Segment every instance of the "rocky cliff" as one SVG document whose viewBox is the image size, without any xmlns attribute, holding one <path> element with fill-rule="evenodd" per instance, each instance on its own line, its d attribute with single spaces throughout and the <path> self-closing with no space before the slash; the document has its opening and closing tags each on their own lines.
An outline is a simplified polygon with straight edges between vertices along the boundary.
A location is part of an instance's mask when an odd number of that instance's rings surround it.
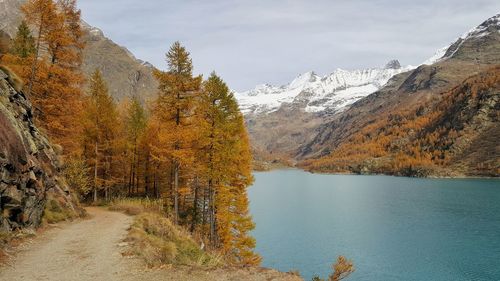
<svg viewBox="0 0 500 281">
<path fill-rule="evenodd" d="M 9 231 L 20 228 L 37 226 L 41 223 L 47 201 L 55 202 L 59 209 L 64 211 L 70 216 L 76 216 L 81 214 L 81 210 L 72 195 L 68 186 L 63 178 L 59 176 L 61 165 L 57 155 L 48 140 L 34 124 L 31 105 L 23 93 L 18 91 L 14 87 L 13 78 L 8 75 L 8 71 L 0 69 L 0 231 Z"/>
</svg>

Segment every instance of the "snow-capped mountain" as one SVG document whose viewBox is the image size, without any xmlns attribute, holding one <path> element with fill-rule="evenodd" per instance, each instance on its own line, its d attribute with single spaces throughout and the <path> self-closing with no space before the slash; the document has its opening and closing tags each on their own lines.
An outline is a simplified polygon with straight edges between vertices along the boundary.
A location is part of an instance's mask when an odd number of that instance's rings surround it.
<svg viewBox="0 0 500 281">
<path fill-rule="evenodd" d="M 311 71 L 298 76 L 291 83 L 281 86 L 274 86 L 266 84 L 260 85 L 251 90 L 235 94 L 241 109 L 245 115 L 270 113 L 280 109 L 282 105 L 298 105 L 308 112 L 319 112 L 327 110 L 331 112 L 341 112 L 360 99 L 380 90 L 394 75 L 417 68 L 412 66 L 401 67 L 397 60 L 392 60 L 383 68 L 376 68 L 360 70 L 347 70 L 337 69 L 332 73 L 322 77 Z M 422 64 L 429 65 L 451 58 L 466 41 L 482 38 L 492 33 L 500 32 L 500 14 L 497 14 L 476 27 L 465 33 L 455 41 L 447 46 L 438 50 L 435 54 Z"/>
<path fill-rule="evenodd" d="M 442 61 L 452 57 L 465 41 L 479 38 L 484 37 L 494 32 L 500 33 L 500 13 L 499 13 L 483 22 L 483 23 L 476 27 L 463 34 L 462 36 L 458 38 L 452 43 L 440 49 L 430 58 L 422 64 L 430 65 L 440 61 Z"/>
<path fill-rule="evenodd" d="M 402 67 L 397 60 L 392 60 L 383 68 L 373 68 L 361 70 L 349 70 L 337 69 L 332 73 L 322 77 L 312 72 L 308 72 L 298 76 L 291 83 L 281 86 L 274 86 L 266 84 L 262 85 L 258 85 L 255 89 L 235 94 L 243 113 L 247 115 L 252 114 L 269 113 L 278 110 L 283 104 L 294 104 L 301 105 L 306 112 L 319 112 L 327 110 L 332 111 L 341 111 L 358 100 L 378 90 L 386 84 L 390 78 L 397 74 L 413 69 L 413 66 Z"/>
</svg>

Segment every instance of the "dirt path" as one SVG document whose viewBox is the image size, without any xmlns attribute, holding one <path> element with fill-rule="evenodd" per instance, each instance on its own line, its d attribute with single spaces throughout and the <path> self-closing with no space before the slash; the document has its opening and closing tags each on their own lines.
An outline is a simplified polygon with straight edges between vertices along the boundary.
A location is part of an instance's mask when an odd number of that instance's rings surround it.
<svg viewBox="0 0 500 281">
<path fill-rule="evenodd" d="M 292 276 L 272 270 L 262 269 L 217 269 L 208 271 L 189 268 L 174 268 L 158 270 L 146 269 L 140 261 L 132 258 L 125 258 L 120 254 L 125 250 L 122 242 L 126 235 L 133 218 L 117 212 L 112 212 L 99 208 L 88 208 L 87 210 L 92 218 L 71 223 L 63 224 L 47 231 L 29 243 L 25 243 L 9 266 L 0 267 L 0 280 L 19 281 L 88 281 L 122 281 L 189 280 L 200 280 L 205 281 L 216 280 L 300 280 Z"/>
</svg>

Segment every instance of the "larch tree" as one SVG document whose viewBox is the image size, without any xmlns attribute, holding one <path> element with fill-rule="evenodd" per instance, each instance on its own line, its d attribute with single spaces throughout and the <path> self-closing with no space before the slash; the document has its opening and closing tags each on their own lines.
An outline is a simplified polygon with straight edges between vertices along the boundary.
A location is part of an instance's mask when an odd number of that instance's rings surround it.
<svg viewBox="0 0 500 281">
<path fill-rule="evenodd" d="M 128 184 L 128 195 L 132 194 L 135 185 L 137 191 L 139 178 L 138 171 L 138 165 L 140 152 L 139 149 L 139 145 L 144 134 L 146 129 L 147 123 L 147 119 L 146 112 L 140 101 L 135 95 L 128 106 L 126 120 L 126 129 L 128 137 L 128 153 L 130 161 L 130 168 Z"/>
<path fill-rule="evenodd" d="M 220 249 L 227 255 L 229 260 L 236 264 L 258 264 L 261 258 L 253 252 L 255 240 L 247 233 L 255 228 L 248 211 L 248 200 L 246 189 L 254 181 L 251 172 L 251 165 L 252 159 L 246 130 L 244 126 L 243 118 L 239 110 L 236 100 L 223 80 L 213 72 L 204 85 L 198 109 L 200 118 L 200 130 L 199 141 L 201 145 L 199 149 L 199 162 L 205 163 L 202 175 L 206 178 L 207 187 L 205 193 L 209 194 L 202 204 L 202 211 L 209 213 L 206 215 L 209 226 L 209 239 L 213 247 Z"/>
<path fill-rule="evenodd" d="M 2 59 L 8 66 L 13 68 L 26 84 L 26 92 L 33 104 L 36 120 L 39 126 L 44 129 L 49 137 L 55 142 L 63 146 L 65 154 L 79 154 L 78 137 L 81 132 L 76 119 L 81 111 L 83 75 L 80 70 L 83 45 L 82 32 L 80 25 L 80 12 L 76 7 L 75 0 L 61 0 L 56 2 L 52 0 L 29 0 L 21 8 L 24 14 L 26 23 L 20 26 L 11 55 Z M 34 30 L 35 38 L 31 37 L 28 26 Z"/>
<path fill-rule="evenodd" d="M 108 91 L 107 86 L 100 71 L 96 70 L 93 74 L 90 80 L 90 92 L 86 101 L 83 122 L 84 130 L 83 139 L 84 153 L 89 165 L 93 168 L 93 201 L 96 202 L 99 190 L 104 190 L 106 199 L 108 199 L 109 188 L 114 184 L 113 169 L 113 157 L 117 154 L 115 147 L 118 132 L 120 128 L 118 116 L 114 102 Z"/>
<path fill-rule="evenodd" d="M 188 52 L 179 42 L 175 42 L 171 47 L 166 56 L 169 68 L 167 72 L 155 71 L 155 75 L 159 83 L 159 93 L 155 110 L 155 118 L 158 119 L 160 127 L 158 137 L 159 137 L 160 147 L 155 147 L 156 152 L 162 161 L 170 161 L 171 163 L 173 182 L 172 181 L 173 213 L 174 222 L 177 223 L 179 218 L 179 196 L 181 180 L 187 181 L 186 177 L 190 174 L 188 170 L 194 159 L 194 151 L 193 142 L 195 138 L 196 129 L 193 123 L 193 115 L 195 98 L 199 93 L 202 79 L 201 76 L 193 77 L 192 72 L 192 62 Z"/>
</svg>

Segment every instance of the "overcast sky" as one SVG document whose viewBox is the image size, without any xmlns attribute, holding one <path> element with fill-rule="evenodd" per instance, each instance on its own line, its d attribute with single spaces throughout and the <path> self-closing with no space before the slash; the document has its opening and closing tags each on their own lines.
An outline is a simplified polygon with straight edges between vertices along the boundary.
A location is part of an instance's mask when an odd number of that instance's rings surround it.
<svg viewBox="0 0 500 281">
<path fill-rule="evenodd" d="M 396 58 L 404 65 L 418 65 L 433 54 L 437 50 L 488 18 L 500 12 L 500 0 L 342 0 L 219 0 L 79 0 L 84 18 L 89 24 L 101 28 L 108 37 L 119 44 L 125 46 L 140 59 L 148 61 L 160 68 L 165 69 L 164 54 L 172 43 L 178 40 L 188 48 L 192 55 L 196 73 L 206 75 L 215 69 L 232 88 L 239 91 L 252 88 L 258 84 L 268 83 L 278 85 L 288 83 L 299 74 L 312 70 L 321 75 L 328 74 L 337 68 L 352 69 L 382 66 L 390 59 Z"/>
</svg>

